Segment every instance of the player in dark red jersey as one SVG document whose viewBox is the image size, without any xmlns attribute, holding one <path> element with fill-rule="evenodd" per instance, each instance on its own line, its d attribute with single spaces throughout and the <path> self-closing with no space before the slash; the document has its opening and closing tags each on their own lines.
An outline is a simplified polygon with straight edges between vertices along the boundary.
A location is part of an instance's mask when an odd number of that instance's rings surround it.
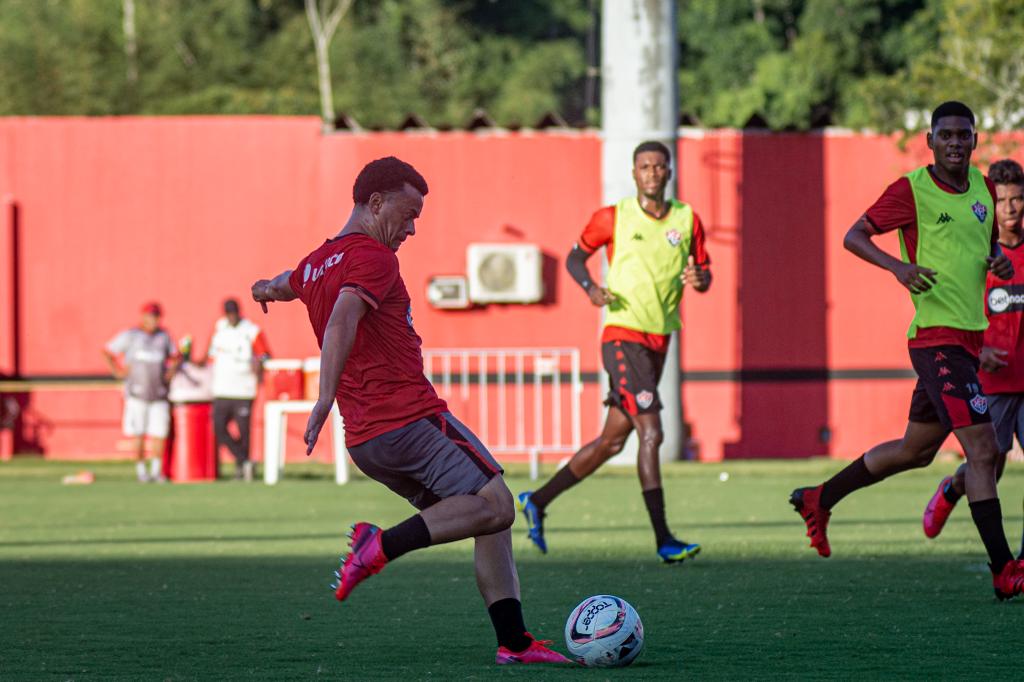
<svg viewBox="0 0 1024 682">
<path fill-rule="evenodd" d="M 529 634 L 523 621 L 518 577 L 512 551 L 510 530 L 515 514 L 512 496 L 502 477 L 502 469 L 480 441 L 452 415 L 424 375 L 421 340 L 413 328 L 409 294 L 400 274 L 396 250 L 413 234 L 429 187 L 423 177 L 410 165 L 392 156 L 371 162 L 360 172 L 353 187 L 354 208 L 344 228 L 289 270 L 270 280 L 260 280 L 252 286 L 252 297 L 266 309 L 267 302 L 299 299 L 305 306 L 322 353 L 319 397 L 308 421 L 304 437 L 309 455 L 336 400 L 344 420 L 346 443 L 353 460 L 363 472 L 405 498 L 421 511 L 387 530 L 362 521 L 352 526 L 350 553 L 343 560 L 335 590 L 337 599 L 344 600 L 358 584 L 407 552 L 433 545 L 474 537 L 476 578 L 498 638 L 497 663 L 564 663 L 569 661 Z"/>
<path fill-rule="evenodd" d="M 867 262 L 891 272 L 910 292 L 916 312 L 907 334 L 910 359 L 918 376 L 903 437 L 874 447 L 821 485 L 794 490 L 789 500 L 805 522 L 812 545 L 823 558 L 831 555 L 826 529 L 833 506 L 854 491 L 875 484 L 895 473 L 929 465 L 951 431 L 964 448 L 968 463 L 966 486 L 972 517 L 989 558 L 995 595 L 1003 600 L 1024 592 L 1024 562 L 1014 560 L 1004 532 L 995 474 L 998 450 L 986 399 L 977 376 L 984 331 L 989 326 L 982 307 L 987 271 L 1006 282 L 1014 275 L 1012 262 L 999 250 L 994 215 L 996 190 L 969 161 L 977 143 L 973 112 L 961 102 L 945 102 L 934 110 L 927 142 L 935 163 L 915 170 L 890 185 L 883 194 L 848 231 L 843 246 Z M 874 235 L 898 229 L 902 258 L 897 259 L 873 244 Z"/>
<path fill-rule="evenodd" d="M 989 397 L 989 407 L 996 433 L 999 452 L 996 475 L 1001 476 L 1014 437 L 1024 444 L 1024 229 L 1024 169 L 1015 161 L 1006 158 L 991 165 L 988 176 L 996 191 L 995 218 L 999 233 L 999 245 L 1014 264 L 1015 274 L 1011 280 L 1004 282 L 989 274 L 986 283 L 986 312 L 989 322 L 980 356 L 980 378 L 983 389 Z M 955 505 L 965 493 L 966 463 L 956 470 L 955 475 L 944 478 L 926 507 L 923 519 L 923 528 L 927 537 L 933 538 L 939 535 Z M 1019 558 L 1024 558 L 1023 540 Z"/>
</svg>

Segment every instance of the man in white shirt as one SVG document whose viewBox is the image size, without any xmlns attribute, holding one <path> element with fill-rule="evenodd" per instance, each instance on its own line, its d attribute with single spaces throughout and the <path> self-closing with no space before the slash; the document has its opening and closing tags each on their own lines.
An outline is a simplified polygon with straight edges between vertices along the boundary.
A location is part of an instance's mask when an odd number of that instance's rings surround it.
<svg viewBox="0 0 1024 682">
<path fill-rule="evenodd" d="M 169 334 L 160 327 L 161 307 L 156 301 L 143 305 L 140 325 L 120 333 L 107 344 L 102 353 L 113 376 L 124 380 L 125 398 L 123 418 L 123 433 L 133 439 L 137 463 L 137 476 L 140 482 L 163 481 L 161 469 L 162 459 L 170 422 L 170 407 L 167 399 L 169 382 L 181 360 Z M 147 436 L 150 442 L 150 467 L 148 473 L 145 464 L 145 440 Z"/>
<path fill-rule="evenodd" d="M 235 479 L 253 480 L 253 463 L 249 460 L 251 414 L 252 404 L 262 377 L 262 364 L 270 355 L 263 333 L 256 324 L 240 315 L 239 302 L 235 299 L 226 299 L 223 309 L 225 316 L 216 322 L 215 329 L 207 349 L 207 357 L 196 363 L 204 365 L 208 358 L 213 360 L 213 421 L 218 453 L 221 445 L 225 445 L 236 460 Z M 234 422 L 239 435 L 234 437 L 228 429 L 229 422 Z"/>
</svg>

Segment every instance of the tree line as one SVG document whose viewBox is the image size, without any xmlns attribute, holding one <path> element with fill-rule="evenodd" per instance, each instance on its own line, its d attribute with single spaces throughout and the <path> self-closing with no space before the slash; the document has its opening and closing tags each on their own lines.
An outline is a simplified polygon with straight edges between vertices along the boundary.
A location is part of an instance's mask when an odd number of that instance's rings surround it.
<svg viewBox="0 0 1024 682">
<path fill-rule="evenodd" d="M 475 110 L 484 109 L 500 126 L 531 126 L 549 111 L 576 125 L 599 123 L 599 0 L 85 0 L 0 0 L 0 115 L 346 114 L 370 129 L 397 127 L 411 112 L 439 128 L 464 126 Z M 683 121 L 707 127 L 764 127 L 776 130 L 803 130 L 828 125 L 888 131 L 920 127 L 921 113 L 943 99 L 960 98 L 977 108 L 985 128 L 1019 128 L 1024 116 L 1024 0 L 678 0 L 680 114 Z M 316 44 L 317 24 L 308 5 L 313 5 L 331 34 Z M 326 63 L 330 106 L 322 107 Z"/>
</svg>

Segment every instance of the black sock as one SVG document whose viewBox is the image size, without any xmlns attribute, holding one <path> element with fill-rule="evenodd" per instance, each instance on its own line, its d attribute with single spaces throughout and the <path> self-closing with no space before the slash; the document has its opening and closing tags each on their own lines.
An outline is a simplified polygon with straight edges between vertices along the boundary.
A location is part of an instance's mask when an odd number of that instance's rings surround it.
<svg viewBox="0 0 1024 682">
<path fill-rule="evenodd" d="M 955 505 L 962 496 L 962 494 L 956 491 L 952 484 L 952 479 L 950 479 L 943 488 L 942 494 L 946 501 Z"/>
<path fill-rule="evenodd" d="M 540 488 L 531 494 L 530 499 L 541 511 L 560 494 L 574 485 L 580 480 L 571 470 L 568 465 L 561 469 L 545 484 Z"/>
<path fill-rule="evenodd" d="M 658 548 L 667 540 L 672 537 L 667 525 L 665 513 L 663 489 L 659 487 L 654 489 L 643 491 L 643 497 L 656 538 Z"/>
<path fill-rule="evenodd" d="M 427 547 L 431 544 L 429 531 L 422 517 L 417 514 L 394 526 L 383 531 L 381 538 L 382 551 L 389 561 L 393 560 L 411 551 Z"/>
<path fill-rule="evenodd" d="M 494 602 L 487 608 L 497 637 L 498 644 L 513 652 L 522 652 L 530 646 L 532 640 L 526 633 L 526 628 L 523 617 L 521 603 L 518 599 L 508 598 Z"/>
<path fill-rule="evenodd" d="M 997 497 L 986 500 L 971 502 L 970 507 L 972 517 L 988 554 L 993 573 L 999 573 L 1005 565 L 1013 559 L 1003 530 L 1000 501 Z"/>
<path fill-rule="evenodd" d="M 842 499 L 855 490 L 872 485 L 880 480 L 868 470 L 864 461 L 863 455 L 823 484 L 820 499 L 820 505 L 826 509 L 830 509 Z"/>
</svg>

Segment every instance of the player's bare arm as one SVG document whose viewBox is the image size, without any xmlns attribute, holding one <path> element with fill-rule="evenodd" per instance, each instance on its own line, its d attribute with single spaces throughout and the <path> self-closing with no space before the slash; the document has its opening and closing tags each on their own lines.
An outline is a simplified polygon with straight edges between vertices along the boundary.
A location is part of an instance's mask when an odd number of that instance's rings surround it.
<svg viewBox="0 0 1024 682">
<path fill-rule="evenodd" d="M 1004 281 L 1012 279 L 1014 275 L 1014 268 L 1012 263 L 1002 250 L 997 243 L 993 247 L 993 254 L 986 259 L 989 269 L 995 276 Z"/>
<path fill-rule="evenodd" d="M 995 372 L 1007 366 L 1008 362 L 1004 359 L 1008 356 L 1008 351 L 989 346 L 984 346 L 979 355 L 980 366 L 983 371 L 990 372 Z"/>
<path fill-rule="evenodd" d="M 259 303 L 264 313 L 268 312 L 267 302 L 280 301 L 284 302 L 294 300 L 299 295 L 291 289 L 289 281 L 292 271 L 288 270 L 269 280 L 259 280 L 253 284 L 251 289 L 253 300 Z"/>
<path fill-rule="evenodd" d="M 595 306 L 601 307 L 609 304 L 615 300 L 615 296 L 605 288 L 598 285 L 594 282 L 587 267 L 586 262 L 592 254 L 583 249 L 578 244 L 573 246 L 566 260 L 566 267 L 572 277 L 583 289 Z"/>
<path fill-rule="evenodd" d="M 844 247 L 862 259 L 876 266 L 891 272 L 902 285 L 912 293 L 919 294 L 929 290 L 936 281 L 937 273 L 931 269 L 915 264 L 903 262 L 880 249 L 873 241 L 874 235 L 866 218 L 862 216 L 849 230 L 844 239 Z"/>
<path fill-rule="evenodd" d="M 307 445 L 307 455 L 311 454 L 323 425 L 333 406 L 341 375 L 354 343 L 359 322 L 369 309 L 368 305 L 360 296 L 350 292 L 343 292 L 338 296 L 324 332 L 321 356 L 319 396 L 309 418 L 304 436 L 304 440 Z"/>
<path fill-rule="evenodd" d="M 120 364 L 114 354 L 104 348 L 103 353 L 104 359 L 112 376 L 116 379 L 123 379 L 127 376 L 128 368 Z"/>
</svg>

